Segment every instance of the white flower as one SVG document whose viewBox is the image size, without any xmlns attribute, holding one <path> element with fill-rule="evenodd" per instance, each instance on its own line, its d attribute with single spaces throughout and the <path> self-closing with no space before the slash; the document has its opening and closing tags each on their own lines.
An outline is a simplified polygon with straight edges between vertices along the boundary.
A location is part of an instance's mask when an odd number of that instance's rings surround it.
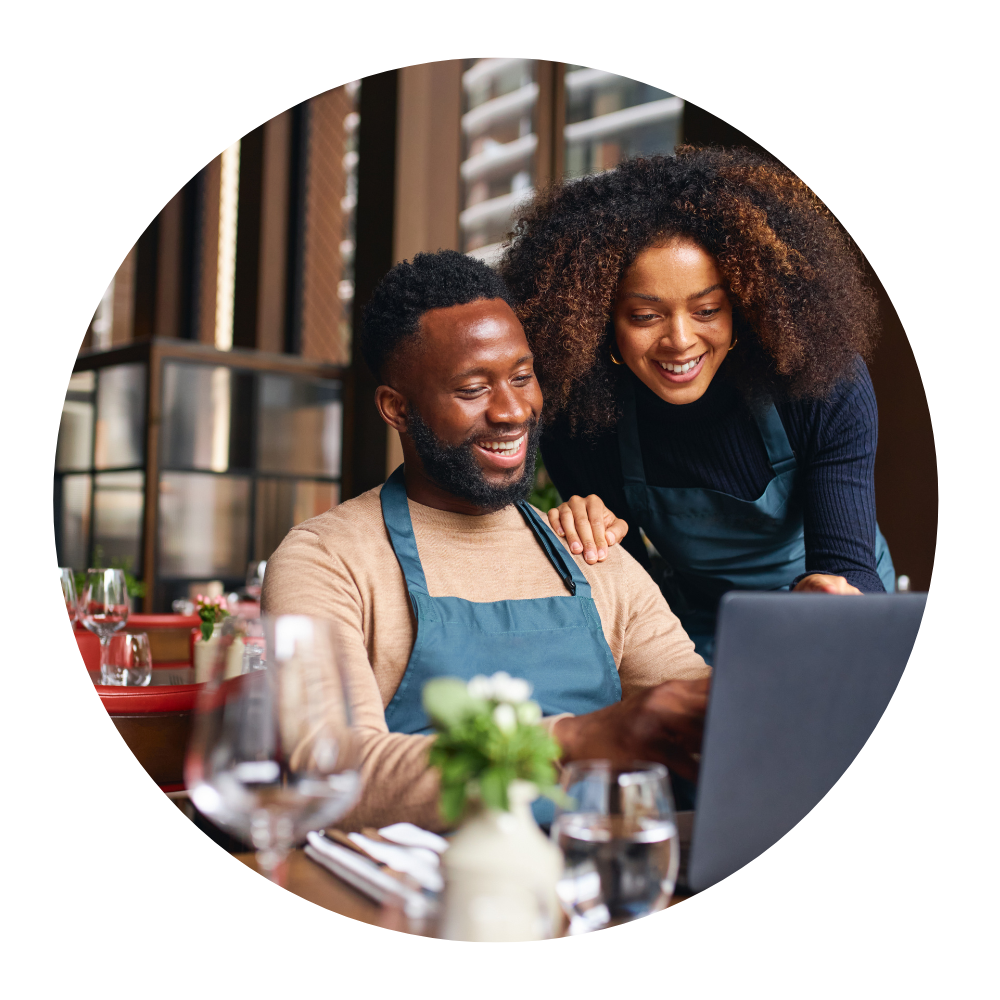
<svg viewBox="0 0 1000 1000">
<path fill-rule="evenodd" d="M 531 701 L 525 701 L 517 706 L 516 712 L 519 722 L 526 725 L 533 725 L 539 722 L 542 717 L 541 709 L 537 702 Z"/>
<path fill-rule="evenodd" d="M 468 681 L 467 690 L 470 697 L 479 700 L 489 700 L 493 698 L 494 694 L 493 684 L 490 679 L 482 675 L 476 675 Z"/>
<path fill-rule="evenodd" d="M 509 704 L 518 704 L 524 702 L 530 697 L 532 690 L 531 684 L 522 678 L 513 678 L 505 672 L 501 671 L 494 674 L 491 679 L 494 699 Z"/>
<path fill-rule="evenodd" d="M 505 733 L 509 733 L 513 731 L 517 728 L 517 717 L 514 709 L 510 704 L 502 703 L 496 706 L 493 713 L 493 719 L 500 730 Z"/>
</svg>

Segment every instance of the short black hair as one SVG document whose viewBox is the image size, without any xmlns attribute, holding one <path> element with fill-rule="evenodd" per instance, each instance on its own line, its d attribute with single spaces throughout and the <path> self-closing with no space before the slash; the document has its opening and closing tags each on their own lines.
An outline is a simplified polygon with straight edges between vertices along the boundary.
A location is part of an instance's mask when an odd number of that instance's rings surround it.
<svg viewBox="0 0 1000 1000">
<path fill-rule="evenodd" d="M 417 253 L 411 261 L 398 262 L 379 282 L 363 312 L 360 345 L 362 353 L 373 374 L 384 381 L 387 364 L 403 342 L 417 335 L 422 316 L 430 310 L 466 304 L 478 300 L 501 299 L 513 308 L 513 300 L 504 280 L 483 261 L 453 250 L 440 250 L 435 253 Z"/>
</svg>

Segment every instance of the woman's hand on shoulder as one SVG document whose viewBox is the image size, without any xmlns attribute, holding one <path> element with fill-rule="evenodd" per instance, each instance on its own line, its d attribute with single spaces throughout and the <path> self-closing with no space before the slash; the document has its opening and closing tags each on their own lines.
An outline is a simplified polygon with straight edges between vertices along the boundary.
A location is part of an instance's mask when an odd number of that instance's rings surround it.
<svg viewBox="0 0 1000 1000">
<path fill-rule="evenodd" d="M 843 595 L 861 595 L 862 591 L 852 585 L 843 576 L 823 574 L 812 574 L 803 578 L 793 589 L 797 592 L 814 592 Z"/>
<path fill-rule="evenodd" d="M 628 530 L 628 524 L 609 510 L 597 495 L 593 494 L 585 498 L 575 495 L 547 512 L 550 524 L 557 535 L 566 539 L 573 554 L 581 554 L 589 565 L 606 559 L 608 547 L 621 542 Z"/>
</svg>

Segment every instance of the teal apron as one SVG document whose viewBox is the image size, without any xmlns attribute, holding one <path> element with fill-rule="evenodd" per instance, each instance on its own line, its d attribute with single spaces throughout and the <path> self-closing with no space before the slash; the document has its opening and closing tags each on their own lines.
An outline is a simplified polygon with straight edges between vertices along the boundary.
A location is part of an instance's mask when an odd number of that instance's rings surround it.
<svg viewBox="0 0 1000 1000">
<path fill-rule="evenodd" d="M 449 675 L 464 680 L 501 671 L 530 681 L 536 701 L 546 716 L 567 712 L 578 715 L 601 709 L 621 699 L 620 679 L 587 580 L 547 524 L 525 501 L 516 505 L 569 592 L 567 596 L 477 603 L 450 596 L 430 596 L 415 541 L 406 495 L 403 469 L 400 465 L 383 486 L 380 497 L 383 516 L 393 549 L 404 575 L 417 626 L 415 642 L 403 677 L 384 714 L 389 731 L 413 734 L 432 732 L 421 701 L 423 685 L 432 678 Z"/>
<path fill-rule="evenodd" d="M 795 578 L 806 571 L 803 508 L 796 460 L 775 405 L 755 417 L 774 475 L 759 499 L 750 502 L 712 489 L 652 487 L 646 484 L 639 439 L 634 389 L 629 380 L 624 380 L 618 438 L 625 492 L 629 508 L 663 560 L 654 560 L 654 574 L 671 606 L 706 662 L 713 662 L 716 607 L 722 594 L 731 589 L 766 590 L 788 589 Z M 876 570 L 887 591 L 895 589 L 895 573 L 885 540 L 876 524 Z"/>
</svg>

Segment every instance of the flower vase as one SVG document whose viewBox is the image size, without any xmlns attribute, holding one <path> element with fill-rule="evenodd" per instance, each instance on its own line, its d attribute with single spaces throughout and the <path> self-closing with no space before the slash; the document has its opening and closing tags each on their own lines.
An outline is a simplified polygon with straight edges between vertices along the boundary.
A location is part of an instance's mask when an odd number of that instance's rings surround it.
<svg viewBox="0 0 1000 1000">
<path fill-rule="evenodd" d="M 206 642 L 200 634 L 195 638 L 193 655 L 194 661 L 195 683 L 206 683 L 212 676 L 218 644 L 222 634 L 222 623 L 214 623 L 211 638 Z M 224 679 L 240 675 L 242 671 L 244 644 L 241 637 L 235 636 L 227 655 Z"/>
<path fill-rule="evenodd" d="M 473 941 L 522 941 L 551 938 L 558 933 L 562 918 L 555 887 L 564 867 L 560 850 L 540 831 L 529 806 L 537 796 L 536 786 L 524 781 L 513 781 L 508 790 L 509 811 L 480 808 L 463 823 L 443 856 L 445 883 L 441 936 L 446 939 Z"/>
</svg>

